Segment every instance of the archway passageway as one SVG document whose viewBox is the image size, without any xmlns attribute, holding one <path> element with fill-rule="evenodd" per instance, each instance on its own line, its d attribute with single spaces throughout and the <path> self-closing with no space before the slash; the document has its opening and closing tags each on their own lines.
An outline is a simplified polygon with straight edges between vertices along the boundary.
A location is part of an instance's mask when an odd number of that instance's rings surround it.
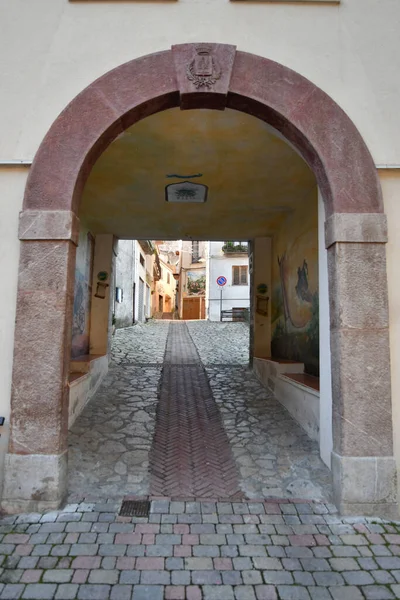
<svg viewBox="0 0 400 600">
<path fill-rule="evenodd" d="M 11 440 L 7 458 L 3 505 L 7 510 L 26 507 L 40 509 L 59 505 L 66 493 L 71 328 L 76 248 L 89 248 L 92 233 L 96 238 L 90 331 L 80 341 L 98 361 L 99 375 L 107 368 L 108 338 L 107 325 L 111 320 L 107 290 L 112 272 L 116 238 L 223 239 L 250 239 L 254 244 L 254 261 L 251 336 L 255 359 L 268 360 L 273 343 L 281 353 L 316 340 L 319 332 L 305 321 L 301 303 L 308 303 L 317 315 L 318 259 L 309 271 L 313 259 L 284 237 L 298 225 L 317 215 L 317 186 L 325 207 L 326 228 L 324 245 L 322 227 L 318 233 L 324 258 L 328 260 L 329 300 L 326 281 L 325 314 L 330 316 L 330 343 L 327 317 L 324 341 L 333 374 L 321 396 L 333 433 L 332 464 L 334 500 L 343 512 L 397 513 L 392 436 L 385 254 L 386 228 L 380 190 L 371 156 L 352 122 L 330 98 L 303 77 L 276 63 L 238 51 L 233 46 L 210 44 L 205 51 L 218 75 L 202 86 L 192 74 L 198 65 L 198 47 L 186 44 L 121 66 L 93 83 L 64 110 L 49 132 L 37 154 L 28 181 L 20 227 L 21 262 L 16 325 Z M 193 110 L 193 123 L 199 136 L 205 123 L 210 144 L 201 147 L 207 163 L 181 163 L 191 171 L 176 172 L 176 158 L 194 157 L 185 145 L 185 131 L 167 114 L 176 108 Z M 196 201 L 186 204 L 170 202 L 166 182 L 202 177 L 207 166 L 201 202 L 192 188 L 183 192 Z M 122 154 L 147 121 L 153 145 L 141 148 L 143 162 L 132 152 L 128 170 Z M 246 127 L 251 119 L 263 126 L 262 134 L 246 137 L 230 125 L 221 136 L 221 125 L 229 124 L 232 114 L 239 115 Z M 174 144 L 163 148 L 163 161 L 153 160 L 161 145 L 156 142 L 163 116 L 173 125 Z M 272 296 L 270 305 L 277 309 L 267 322 L 265 285 L 274 287 L 273 264 L 281 280 L 281 304 Z M 279 374 L 277 364 L 258 365 L 258 375 Z M 196 119 L 202 108 L 225 118 Z M 311 349 L 304 366 L 311 372 L 316 366 Z M 294 260 L 299 261 L 294 285 L 288 274 Z M 52 359 L 46 373 L 41 367 L 44 355 Z M 226 140 L 236 153 L 217 145 Z M 80 280 L 84 289 L 90 289 L 84 274 Z M 149 177 L 146 158 L 153 167 L 153 177 Z M 136 294 L 145 294 L 144 279 Z M 106 176 L 113 162 L 114 177 Z M 287 289 L 295 289 L 295 303 Z M 363 288 L 362 300 L 354 291 Z"/>
<path fill-rule="evenodd" d="M 332 496 L 330 471 L 320 460 L 318 442 L 313 441 L 274 397 L 273 393 L 260 384 L 248 364 L 248 325 L 244 323 L 155 321 L 118 331 L 113 339 L 112 364 L 102 387 L 73 425 L 69 440 L 69 487 L 70 501 L 85 498 L 89 501 L 109 498 L 119 501 L 123 495 L 244 499 L 261 498 L 304 498 L 329 502 Z"/>
</svg>

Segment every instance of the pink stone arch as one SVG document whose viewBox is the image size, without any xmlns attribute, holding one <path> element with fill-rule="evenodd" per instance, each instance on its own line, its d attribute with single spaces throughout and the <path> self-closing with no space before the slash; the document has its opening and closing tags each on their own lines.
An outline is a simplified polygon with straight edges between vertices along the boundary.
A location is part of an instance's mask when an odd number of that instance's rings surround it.
<svg viewBox="0 0 400 600">
<path fill-rule="evenodd" d="M 251 114 L 267 122 L 277 129 L 299 150 L 314 172 L 326 203 L 327 216 L 334 212 L 375 213 L 383 211 L 380 187 L 372 158 L 356 127 L 343 110 L 323 91 L 301 75 L 282 65 L 262 57 L 238 51 L 235 56 L 224 105 Z M 75 97 L 53 124 L 37 152 L 29 177 L 24 200 L 24 208 L 36 210 L 77 210 L 82 188 L 93 164 L 115 137 L 132 124 L 154 113 L 180 105 L 180 86 L 171 51 L 164 51 L 133 60 L 114 69 L 98 79 Z M 192 107 L 209 107 L 214 91 L 199 93 L 194 90 Z"/>
<path fill-rule="evenodd" d="M 67 386 L 77 218 L 82 190 L 93 164 L 116 136 L 134 123 L 152 114 L 173 107 L 223 109 L 227 107 L 251 114 L 270 124 L 297 148 L 314 172 L 325 202 L 330 294 L 334 446 L 332 464 L 336 501 L 343 511 L 373 511 L 393 515 L 396 505 L 392 435 L 385 253 L 386 232 L 380 185 L 371 155 L 352 121 L 332 99 L 310 81 L 288 68 L 265 58 L 239 51 L 232 45 L 208 44 L 221 70 L 221 77 L 209 88 L 196 88 L 187 76 L 187 66 L 195 55 L 195 44 L 183 44 L 168 50 L 133 60 L 105 74 L 74 98 L 52 125 L 35 156 L 26 187 L 20 230 L 21 250 L 14 360 L 11 439 L 7 457 L 3 507 L 11 511 L 16 507 L 33 509 L 56 506 L 61 502 L 66 490 L 66 466 L 68 390 Z M 380 369 L 380 378 L 372 380 L 368 364 Z M 357 297 L 357 287 L 364 290 L 362 298 Z"/>
</svg>

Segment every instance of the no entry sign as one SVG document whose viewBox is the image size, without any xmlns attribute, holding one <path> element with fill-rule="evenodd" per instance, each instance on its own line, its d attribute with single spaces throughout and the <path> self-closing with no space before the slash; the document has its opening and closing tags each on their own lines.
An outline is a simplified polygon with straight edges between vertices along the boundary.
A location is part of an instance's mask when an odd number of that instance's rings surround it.
<svg viewBox="0 0 400 600">
<path fill-rule="evenodd" d="M 219 286 L 222 287 L 226 285 L 227 281 L 226 277 L 222 276 L 219 276 L 216 281 Z"/>
</svg>

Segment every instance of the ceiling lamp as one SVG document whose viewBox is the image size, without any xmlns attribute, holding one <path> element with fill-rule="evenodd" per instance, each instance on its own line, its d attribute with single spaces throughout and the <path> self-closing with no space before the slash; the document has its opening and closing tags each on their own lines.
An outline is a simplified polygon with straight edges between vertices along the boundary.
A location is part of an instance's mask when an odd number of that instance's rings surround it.
<svg viewBox="0 0 400 600">
<path fill-rule="evenodd" d="M 208 187 L 205 185 L 195 183 L 188 181 L 167 185 L 165 189 L 166 199 L 167 202 L 184 203 L 203 203 L 207 201 Z"/>
</svg>

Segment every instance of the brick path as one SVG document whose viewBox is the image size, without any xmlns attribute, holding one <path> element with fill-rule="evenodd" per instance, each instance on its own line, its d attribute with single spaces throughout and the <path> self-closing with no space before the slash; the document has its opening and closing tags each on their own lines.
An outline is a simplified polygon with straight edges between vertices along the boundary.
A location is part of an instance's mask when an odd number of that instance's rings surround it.
<svg viewBox="0 0 400 600">
<path fill-rule="evenodd" d="M 400 597 L 400 524 L 382 522 L 378 519 L 341 519 L 332 504 L 287 501 L 275 502 L 238 502 L 188 501 L 164 499 L 152 500 L 150 517 L 132 519 L 118 516 L 119 503 L 112 502 L 97 504 L 84 501 L 66 506 L 63 511 L 7 517 L 0 521 L 0 600 L 24 599 L 33 600 L 268 600 L 390 600 Z"/>
<path fill-rule="evenodd" d="M 170 323 L 156 416 L 156 425 L 150 457 L 150 487 L 152 495 L 171 496 L 192 496 L 206 498 L 226 498 L 241 497 L 236 467 L 218 407 L 214 401 L 208 380 L 195 346 L 192 341 L 186 323 Z"/>
</svg>

